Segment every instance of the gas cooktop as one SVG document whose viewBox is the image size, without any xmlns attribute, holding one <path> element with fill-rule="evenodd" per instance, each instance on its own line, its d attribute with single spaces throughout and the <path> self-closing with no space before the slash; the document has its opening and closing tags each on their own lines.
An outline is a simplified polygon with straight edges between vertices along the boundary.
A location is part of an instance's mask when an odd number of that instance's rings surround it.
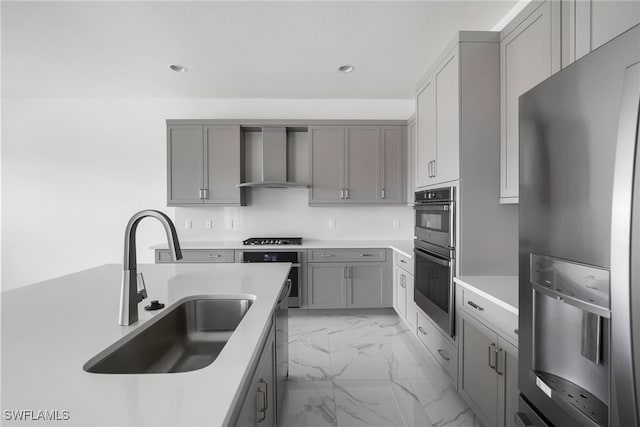
<svg viewBox="0 0 640 427">
<path fill-rule="evenodd" d="M 302 238 L 298 237 L 281 237 L 277 238 L 271 237 L 257 237 L 255 238 L 249 238 L 243 241 L 243 245 L 302 245 Z"/>
</svg>

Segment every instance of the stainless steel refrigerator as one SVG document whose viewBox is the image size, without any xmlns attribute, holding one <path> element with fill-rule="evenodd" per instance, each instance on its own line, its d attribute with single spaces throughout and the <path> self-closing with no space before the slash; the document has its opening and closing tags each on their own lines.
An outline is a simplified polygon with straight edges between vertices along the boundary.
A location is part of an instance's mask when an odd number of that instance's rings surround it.
<svg viewBox="0 0 640 427">
<path fill-rule="evenodd" d="M 638 144 L 640 97 L 640 24 L 520 96 L 520 127 L 519 365 L 519 410 L 515 425 L 592 426 L 639 426 L 640 396 L 640 148 Z"/>
</svg>

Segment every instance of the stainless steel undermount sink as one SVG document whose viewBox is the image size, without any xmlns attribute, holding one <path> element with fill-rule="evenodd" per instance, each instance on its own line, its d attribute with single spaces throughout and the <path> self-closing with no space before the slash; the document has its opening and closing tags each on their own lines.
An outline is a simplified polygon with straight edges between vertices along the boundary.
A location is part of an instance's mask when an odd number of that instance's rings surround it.
<svg viewBox="0 0 640 427">
<path fill-rule="evenodd" d="M 192 371 L 208 366 L 216 359 L 240 322 L 253 303 L 252 299 L 207 299 L 200 297 L 179 303 L 146 324 L 116 342 L 89 360 L 83 367 L 85 371 L 93 373 L 119 374 L 174 373 Z"/>
</svg>

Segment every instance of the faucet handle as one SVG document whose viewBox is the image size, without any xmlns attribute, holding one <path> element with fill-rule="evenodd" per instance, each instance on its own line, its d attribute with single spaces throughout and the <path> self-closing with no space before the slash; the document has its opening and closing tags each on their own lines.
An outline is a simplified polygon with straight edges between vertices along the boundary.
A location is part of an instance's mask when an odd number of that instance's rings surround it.
<svg viewBox="0 0 640 427">
<path fill-rule="evenodd" d="M 144 278 L 142 273 L 138 273 L 137 276 L 137 288 L 142 290 L 137 292 L 138 298 L 138 302 L 140 302 L 148 297 L 145 283 Z"/>
</svg>

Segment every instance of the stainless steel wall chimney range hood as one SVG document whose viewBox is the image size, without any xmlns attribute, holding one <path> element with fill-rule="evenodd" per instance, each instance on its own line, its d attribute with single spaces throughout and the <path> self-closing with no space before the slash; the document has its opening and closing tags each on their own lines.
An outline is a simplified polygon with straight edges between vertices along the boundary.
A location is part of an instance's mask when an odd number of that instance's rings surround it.
<svg viewBox="0 0 640 427">
<path fill-rule="evenodd" d="M 309 187 L 305 184 L 287 181 L 287 136 L 286 127 L 262 127 L 262 150 L 261 157 L 262 173 L 261 180 L 243 183 L 238 185 L 238 187 L 245 188 L 277 188 L 300 187 Z"/>
</svg>

